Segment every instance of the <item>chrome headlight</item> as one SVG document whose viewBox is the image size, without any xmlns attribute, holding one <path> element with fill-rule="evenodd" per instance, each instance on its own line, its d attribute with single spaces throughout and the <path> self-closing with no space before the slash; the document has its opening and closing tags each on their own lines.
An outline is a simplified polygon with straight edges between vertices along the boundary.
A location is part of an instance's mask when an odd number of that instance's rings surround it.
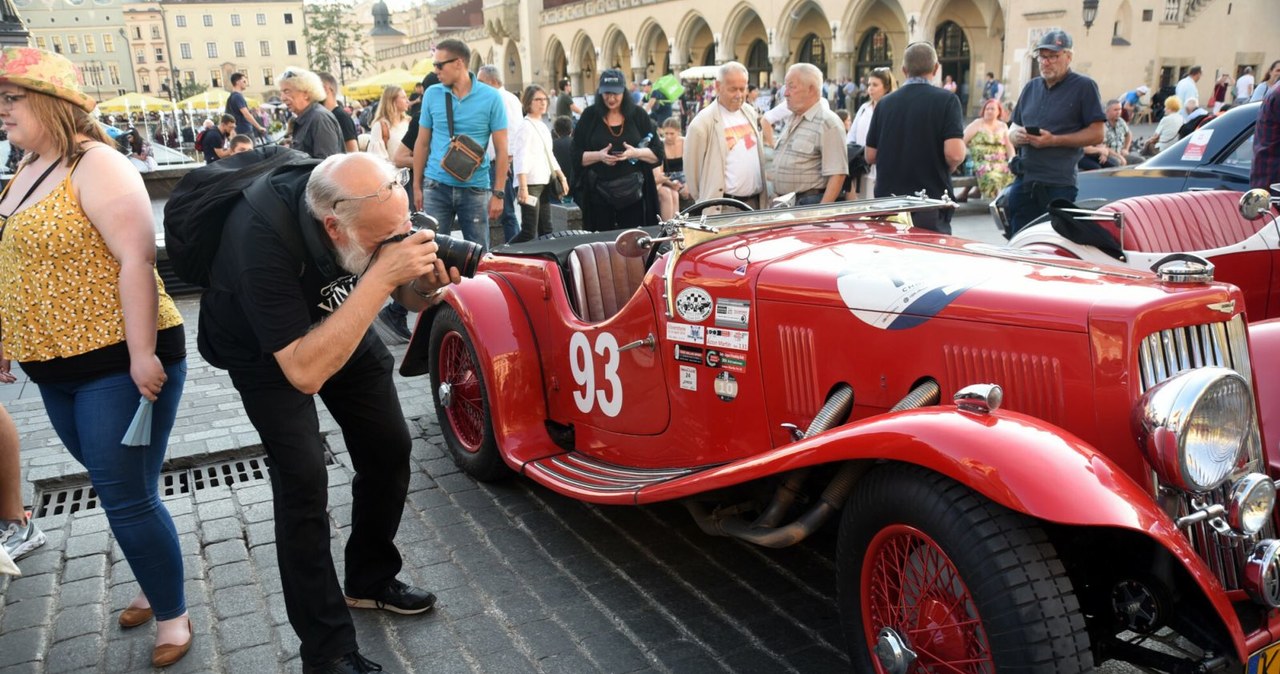
<svg viewBox="0 0 1280 674">
<path fill-rule="evenodd" d="M 1210 491 L 1223 483 L 1238 464 L 1254 432 L 1253 402 L 1248 382 L 1234 370 L 1217 367 L 1203 367 L 1183 372 L 1160 383 L 1145 393 L 1134 413 L 1137 438 L 1152 465 L 1163 480 L 1182 489 L 1195 492 Z"/>
<path fill-rule="evenodd" d="M 1247 536 L 1255 535 L 1264 527 L 1272 511 L 1276 496 L 1276 488 L 1271 478 L 1259 473 L 1251 473 L 1241 478 L 1233 485 L 1228 506 L 1227 520 L 1232 529 Z"/>
</svg>

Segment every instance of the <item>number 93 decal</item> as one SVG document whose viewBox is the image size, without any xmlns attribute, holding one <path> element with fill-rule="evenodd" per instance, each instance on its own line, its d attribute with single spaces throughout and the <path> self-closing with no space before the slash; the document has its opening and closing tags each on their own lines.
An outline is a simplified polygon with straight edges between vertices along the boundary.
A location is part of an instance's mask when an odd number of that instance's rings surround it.
<svg viewBox="0 0 1280 674">
<path fill-rule="evenodd" d="M 598 402 L 601 413 L 614 418 L 622 411 L 623 393 L 618 371 L 620 354 L 618 344 L 614 336 L 606 332 L 598 333 L 593 353 L 587 334 L 579 332 L 573 334 L 570 343 L 570 356 L 572 375 L 577 385 L 581 388 L 573 392 L 574 403 L 582 413 L 590 413 Z M 595 355 L 603 358 L 603 381 L 597 389 Z"/>
</svg>

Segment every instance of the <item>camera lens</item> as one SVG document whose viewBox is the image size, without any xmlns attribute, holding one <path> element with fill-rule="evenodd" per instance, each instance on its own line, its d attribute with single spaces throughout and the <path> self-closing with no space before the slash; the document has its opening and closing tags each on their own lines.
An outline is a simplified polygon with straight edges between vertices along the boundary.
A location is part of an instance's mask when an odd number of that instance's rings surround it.
<svg viewBox="0 0 1280 674">
<path fill-rule="evenodd" d="M 475 275 L 479 262 L 486 252 L 484 246 L 476 243 L 444 235 L 436 234 L 435 241 L 438 247 L 437 255 L 444 263 L 447 268 L 457 268 L 463 277 L 471 278 Z"/>
</svg>

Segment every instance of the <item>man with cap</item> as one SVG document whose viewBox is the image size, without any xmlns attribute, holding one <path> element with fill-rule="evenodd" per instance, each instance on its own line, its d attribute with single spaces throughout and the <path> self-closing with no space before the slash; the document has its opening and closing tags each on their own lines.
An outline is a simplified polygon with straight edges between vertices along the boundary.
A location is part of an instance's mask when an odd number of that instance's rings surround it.
<svg viewBox="0 0 1280 674">
<path fill-rule="evenodd" d="M 1013 117 L 1010 138 L 1020 152 L 1012 167 L 1017 177 L 1008 190 L 1008 207 L 1012 234 L 1048 210 L 1049 203 L 1056 199 L 1074 201 L 1077 195 L 1077 165 L 1082 157 L 1084 147 L 1103 142 L 1105 117 L 1097 85 L 1093 80 L 1070 69 L 1073 54 L 1071 37 L 1063 31 L 1049 31 L 1041 39 L 1036 49 L 1041 75 L 1023 86 Z"/>
<path fill-rule="evenodd" d="M 1128 92 L 1121 98 L 1123 117 L 1126 122 L 1132 121 L 1135 111 L 1142 106 L 1142 97 L 1147 95 L 1150 90 L 1146 85 L 1140 85 L 1134 90 Z"/>
</svg>

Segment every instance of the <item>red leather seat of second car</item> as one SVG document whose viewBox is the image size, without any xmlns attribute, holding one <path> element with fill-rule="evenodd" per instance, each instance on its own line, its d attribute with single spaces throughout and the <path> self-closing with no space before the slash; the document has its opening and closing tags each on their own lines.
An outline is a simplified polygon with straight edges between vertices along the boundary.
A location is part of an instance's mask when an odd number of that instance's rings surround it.
<svg viewBox="0 0 1280 674">
<path fill-rule="evenodd" d="M 1255 221 L 1249 221 L 1240 216 L 1237 207 L 1241 193 L 1233 191 L 1195 191 L 1135 197 L 1114 201 L 1101 209 L 1105 211 L 1117 211 L 1124 214 L 1124 235 L 1122 246 L 1124 250 L 1138 252 L 1195 252 L 1234 245 L 1252 236 L 1270 223 L 1270 218 L 1264 217 Z"/>
</svg>

